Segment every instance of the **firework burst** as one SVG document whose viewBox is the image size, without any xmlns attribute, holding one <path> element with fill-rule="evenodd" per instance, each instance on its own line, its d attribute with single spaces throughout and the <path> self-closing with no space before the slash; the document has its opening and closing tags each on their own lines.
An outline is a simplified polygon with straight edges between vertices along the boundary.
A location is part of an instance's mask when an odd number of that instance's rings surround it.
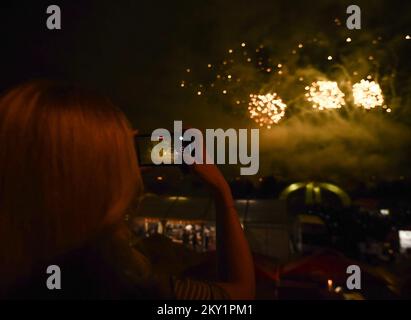
<svg viewBox="0 0 411 320">
<path fill-rule="evenodd" d="M 307 100 L 313 103 L 313 108 L 321 110 L 328 109 L 335 109 L 340 108 L 345 105 L 344 94 L 339 88 L 337 83 L 332 81 L 317 81 L 312 83 L 311 87 L 306 87 L 307 92 L 306 94 Z"/>
<path fill-rule="evenodd" d="M 371 81 L 362 79 L 360 82 L 353 85 L 353 92 L 354 104 L 367 110 L 372 109 L 378 106 L 382 106 L 384 102 L 384 97 L 383 99 L 382 91 L 378 83 Z"/>
<path fill-rule="evenodd" d="M 267 93 L 269 94 L 262 95 L 250 94 L 250 99 L 248 108 L 250 116 L 258 125 L 262 127 L 264 126 L 270 129 L 272 125 L 276 124 L 282 119 L 285 114 L 285 110 L 287 106 L 276 93 Z"/>
</svg>

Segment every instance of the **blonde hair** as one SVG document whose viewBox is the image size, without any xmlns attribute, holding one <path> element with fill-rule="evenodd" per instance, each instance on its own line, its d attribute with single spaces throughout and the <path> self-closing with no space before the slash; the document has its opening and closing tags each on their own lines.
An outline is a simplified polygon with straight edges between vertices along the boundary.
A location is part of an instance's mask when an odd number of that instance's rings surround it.
<svg viewBox="0 0 411 320">
<path fill-rule="evenodd" d="M 33 267 L 40 262 L 48 260 L 82 244 L 105 226 L 121 219 L 122 214 L 141 185 L 131 128 L 124 114 L 105 98 L 75 86 L 44 81 L 35 81 L 16 87 L 4 95 L 0 101 L 0 295 L 19 278 L 30 273 Z"/>
</svg>

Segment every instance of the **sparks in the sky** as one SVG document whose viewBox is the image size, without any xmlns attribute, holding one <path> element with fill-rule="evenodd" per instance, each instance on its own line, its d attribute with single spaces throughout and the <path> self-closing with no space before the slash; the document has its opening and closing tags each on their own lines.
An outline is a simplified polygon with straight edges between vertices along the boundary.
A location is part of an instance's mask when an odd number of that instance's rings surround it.
<svg viewBox="0 0 411 320">
<path fill-rule="evenodd" d="M 273 124 L 277 124 L 283 117 L 285 114 L 285 110 L 287 106 L 276 93 L 269 93 L 264 95 L 250 94 L 250 99 L 248 108 L 250 116 L 260 127 L 266 126 L 269 130 Z"/>
<path fill-rule="evenodd" d="M 374 108 L 378 106 L 382 106 L 384 102 L 384 97 L 383 99 L 382 91 L 378 83 L 371 81 L 363 79 L 358 83 L 353 84 L 353 91 L 354 104 L 358 106 L 369 110 Z"/>
<path fill-rule="evenodd" d="M 340 108 L 345 105 L 344 94 L 339 88 L 337 83 L 332 81 L 317 81 L 312 83 L 311 87 L 306 87 L 307 92 L 306 94 L 307 100 L 313 103 L 313 108 L 321 110 L 328 109 L 335 109 Z"/>
</svg>

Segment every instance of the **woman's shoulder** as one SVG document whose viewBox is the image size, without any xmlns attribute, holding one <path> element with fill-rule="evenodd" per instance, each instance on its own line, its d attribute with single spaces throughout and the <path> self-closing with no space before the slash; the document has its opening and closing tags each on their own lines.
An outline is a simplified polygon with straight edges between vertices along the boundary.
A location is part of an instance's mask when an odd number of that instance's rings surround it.
<svg viewBox="0 0 411 320">
<path fill-rule="evenodd" d="M 13 299 L 134 299 L 171 298 L 170 277 L 164 276 L 153 273 L 149 260 L 132 246 L 135 240 L 126 225 L 121 224 L 109 229 L 90 240 L 85 244 L 37 266 L 30 275 L 19 281 L 8 296 Z M 47 280 L 50 275 L 46 273 L 48 265 L 56 265 L 60 269 L 61 285 L 60 289 L 49 290 L 47 286 Z"/>
<path fill-rule="evenodd" d="M 141 251 L 137 249 L 137 244 L 138 240 L 125 223 L 122 223 L 117 225 L 104 235 L 98 239 L 95 244 L 97 252 L 104 262 L 110 269 L 115 270 L 118 276 L 123 282 L 127 284 L 129 291 L 137 290 L 144 293 L 144 297 L 173 298 L 171 279 L 169 275 L 157 272 L 155 272 L 150 261 Z"/>
<path fill-rule="evenodd" d="M 138 248 L 138 240 L 124 222 L 106 230 L 91 240 L 85 245 L 75 249 L 41 266 L 29 277 L 23 280 L 13 291 L 12 298 L 37 299 L 225 299 L 229 298 L 225 291 L 215 283 L 188 279 L 183 277 L 171 276 L 154 269 L 149 259 Z M 46 285 L 47 278 L 46 269 L 51 264 L 59 266 L 61 274 L 61 290 L 49 290 Z"/>
</svg>

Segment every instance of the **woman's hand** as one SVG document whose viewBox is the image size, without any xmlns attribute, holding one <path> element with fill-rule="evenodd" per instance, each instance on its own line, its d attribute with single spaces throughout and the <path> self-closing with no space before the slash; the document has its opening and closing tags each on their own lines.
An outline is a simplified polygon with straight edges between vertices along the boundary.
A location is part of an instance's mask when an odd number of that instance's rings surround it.
<svg viewBox="0 0 411 320">
<path fill-rule="evenodd" d="M 226 180 L 219 169 L 214 163 L 210 164 L 208 160 L 212 160 L 208 154 L 207 149 L 204 142 L 202 153 L 203 163 L 199 164 L 200 163 L 195 163 L 189 166 L 192 172 L 195 174 L 213 190 L 214 192 L 226 194 L 231 196 L 231 191 L 229 186 Z"/>
</svg>

